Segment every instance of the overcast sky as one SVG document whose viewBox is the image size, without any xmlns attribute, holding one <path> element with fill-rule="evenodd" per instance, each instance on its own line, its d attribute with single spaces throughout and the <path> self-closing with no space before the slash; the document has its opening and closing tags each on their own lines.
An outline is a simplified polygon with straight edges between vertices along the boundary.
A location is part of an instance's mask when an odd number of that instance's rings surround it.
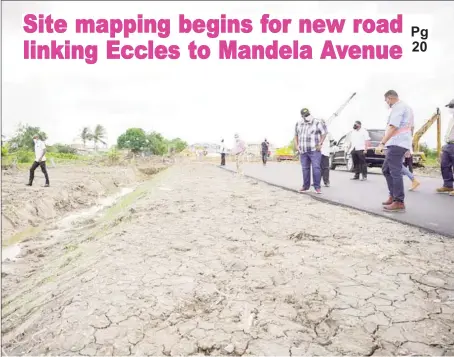
<svg viewBox="0 0 454 357">
<path fill-rule="evenodd" d="M 192 143 L 199 141 L 217 142 L 223 136 L 229 143 L 236 131 L 248 142 L 260 141 L 265 137 L 277 146 L 287 144 L 292 137 L 294 126 L 302 107 L 308 107 L 315 116 L 328 118 L 354 91 L 358 94 L 333 125 L 331 130 L 336 138 L 348 131 L 355 120 L 361 120 L 367 128 L 385 128 L 387 115 L 383 95 L 388 89 L 395 89 L 402 99 L 413 107 L 418 128 L 440 107 L 446 118 L 445 104 L 454 98 L 454 2 L 180 2 L 63 2 L 2 2 L 3 58 L 2 126 L 4 134 L 11 135 L 20 122 L 41 127 L 49 136 L 48 143 L 73 143 L 83 127 L 101 124 L 106 127 L 110 145 L 129 127 L 140 127 L 147 131 L 155 130 L 170 138 L 180 137 Z M 147 18 L 171 18 L 172 34 L 166 40 L 152 34 L 136 34 L 127 39 L 121 39 L 123 43 L 138 44 L 153 40 L 160 44 L 180 46 L 182 55 L 179 60 L 105 60 L 105 43 L 108 38 L 105 34 L 83 35 L 74 33 L 74 18 L 133 18 L 142 13 Z M 313 46 L 314 59 L 310 61 L 296 60 L 217 60 L 217 43 L 219 39 L 237 40 L 244 44 L 270 44 L 274 39 L 286 45 L 294 40 Z M 23 42 L 26 38 L 46 45 L 53 39 L 62 42 L 69 40 L 74 44 L 99 44 L 100 56 L 97 64 L 88 65 L 82 60 L 62 60 L 32 61 L 23 59 Z M 400 44 L 405 51 L 402 60 L 321 60 L 317 58 L 324 41 L 330 39 L 336 44 Z M 218 18 L 224 13 L 230 18 L 253 18 L 254 31 L 250 34 L 222 35 L 216 39 L 210 39 L 204 34 L 177 34 L 178 14 L 184 14 L 189 18 Z M 346 18 L 347 23 L 343 34 L 298 34 L 296 25 L 290 26 L 290 34 L 264 34 L 260 32 L 259 19 L 265 12 L 276 18 L 292 18 L 295 24 L 299 18 Z M 398 13 L 404 14 L 404 34 L 352 34 L 352 18 L 395 18 Z M 23 17 L 25 13 L 48 14 L 68 20 L 69 28 L 66 34 L 26 34 L 23 30 Z M 429 28 L 428 49 L 426 53 L 413 53 L 410 31 L 412 25 Z M 187 45 L 191 40 L 211 46 L 213 56 L 207 60 L 190 60 L 187 54 Z M 432 146 L 436 144 L 435 125 L 423 139 Z M 441 127 L 446 128 L 446 119 Z"/>
</svg>

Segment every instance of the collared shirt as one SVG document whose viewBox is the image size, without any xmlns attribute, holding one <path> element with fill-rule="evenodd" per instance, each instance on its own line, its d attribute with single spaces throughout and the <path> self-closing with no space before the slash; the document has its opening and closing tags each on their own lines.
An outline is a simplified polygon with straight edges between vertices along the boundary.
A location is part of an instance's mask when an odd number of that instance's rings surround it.
<svg viewBox="0 0 454 357">
<path fill-rule="evenodd" d="M 268 142 L 265 142 L 265 141 L 261 143 L 261 152 L 264 153 L 268 153 L 269 147 L 269 146 Z"/>
<path fill-rule="evenodd" d="M 321 151 L 322 155 L 326 156 L 330 156 L 331 146 L 331 142 L 333 139 L 332 134 L 328 132 L 326 137 L 322 145 Z"/>
<path fill-rule="evenodd" d="M 350 152 L 354 150 L 365 150 L 366 148 L 366 141 L 370 141 L 370 137 L 369 133 L 366 129 L 362 128 L 358 130 L 354 129 L 351 133 L 349 138 L 351 144 L 350 148 Z"/>
<path fill-rule="evenodd" d="M 244 154 L 246 150 L 246 146 L 244 141 L 238 138 L 235 142 L 235 146 L 233 150 L 233 154 L 235 155 Z"/>
<path fill-rule="evenodd" d="M 40 140 L 37 140 L 35 143 L 35 148 L 34 146 L 35 154 L 35 161 L 37 161 L 41 159 L 41 161 L 46 161 L 46 159 L 45 154 L 43 157 L 44 150 L 45 150 L 46 146 L 44 142 Z M 41 156 L 43 156 L 42 159 Z"/>
<path fill-rule="evenodd" d="M 448 128 L 446 132 L 445 139 L 446 143 L 454 143 L 454 110 L 452 110 L 451 114 L 451 118 L 448 124 Z"/>
<path fill-rule="evenodd" d="M 385 146 L 398 146 L 410 150 L 412 146 L 412 128 L 414 125 L 414 118 L 412 109 L 405 103 L 401 101 L 399 101 L 392 106 L 389 116 L 387 124 L 396 127 L 397 129 L 396 133 L 388 140 Z"/>
<path fill-rule="evenodd" d="M 327 127 L 322 121 L 318 120 L 311 116 L 308 116 L 309 120 L 307 122 L 303 118 L 295 124 L 295 136 L 298 136 L 299 150 L 301 153 L 308 152 L 316 150 L 316 146 L 320 144 L 320 140 L 323 135 L 327 134 Z"/>
</svg>

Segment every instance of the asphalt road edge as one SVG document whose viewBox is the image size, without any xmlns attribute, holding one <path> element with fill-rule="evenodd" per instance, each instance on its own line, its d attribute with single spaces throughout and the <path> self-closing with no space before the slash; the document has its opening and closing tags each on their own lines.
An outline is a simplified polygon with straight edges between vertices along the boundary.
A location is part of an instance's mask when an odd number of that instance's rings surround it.
<svg viewBox="0 0 454 357">
<path fill-rule="evenodd" d="M 347 204 L 334 201 L 323 197 L 323 195 L 318 195 L 314 193 L 307 193 L 303 194 L 316 200 L 333 205 L 353 209 L 370 215 L 382 217 L 401 224 L 412 227 L 417 228 L 425 232 L 439 235 L 445 237 L 450 238 L 454 238 L 454 236 L 446 233 L 442 233 L 436 230 L 426 227 L 402 221 L 392 216 L 387 215 L 383 213 L 374 212 L 363 209 Z M 244 177 L 258 181 L 269 185 L 275 187 L 298 194 L 298 195 L 302 195 L 298 190 L 277 184 L 261 179 L 248 175 L 243 175 Z M 219 168 L 232 173 L 235 173 L 235 170 L 217 165 L 215 165 Z"/>
</svg>

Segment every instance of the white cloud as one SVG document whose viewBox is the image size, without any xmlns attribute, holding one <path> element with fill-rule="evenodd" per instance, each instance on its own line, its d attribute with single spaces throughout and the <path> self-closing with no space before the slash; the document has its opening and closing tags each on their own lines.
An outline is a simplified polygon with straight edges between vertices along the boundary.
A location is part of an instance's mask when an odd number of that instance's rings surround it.
<svg viewBox="0 0 454 357">
<path fill-rule="evenodd" d="M 287 144 L 292 136 L 294 124 L 302 107 L 308 107 L 318 116 L 328 117 L 356 90 L 357 96 L 332 126 L 337 137 L 350 128 L 354 120 L 360 119 L 365 127 L 384 128 L 386 117 L 382 93 L 393 88 L 414 108 L 417 126 L 421 126 L 433 113 L 437 107 L 441 107 L 454 97 L 454 53 L 452 37 L 452 24 L 454 20 L 454 2 L 281 2 L 180 2 L 112 2 L 108 4 L 95 2 L 8 2 L 3 4 L 3 132 L 10 135 L 19 122 L 40 126 L 49 136 L 49 142 L 71 142 L 83 126 L 101 124 L 108 129 L 110 143 L 115 143 L 116 137 L 129 127 L 140 127 L 161 132 L 168 137 L 181 137 L 189 141 L 218 141 L 221 136 L 229 140 L 237 131 L 248 141 L 259 141 L 265 137 L 278 145 Z M 53 39 L 60 41 L 69 40 L 75 44 L 98 44 L 103 58 L 108 35 L 77 35 L 73 33 L 74 18 L 135 18 L 139 12 L 150 18 L 172 18 L 172 34 L 167 40 L 151 35 L 134 35 L 129 39 L 118 38 L 124 43 L 137 44 L 152 40 L 161 44 L 179 44 L 183 56 L 177 61 L 137 60 L 121 61 L 100 59 L 96 65 L 88 65 L 81 61 L 28 61 L 23 59 L 23 40 L 34 39 L 43 44 Z M 314 47 L 314 58 L 319 54 L 324 41 L 330 39 L 336 44 L 399 44 L 404 46 L 404 57 L 397 61 L 350 60 L 224 61 L 215 59 L 218 39 L 235 39 L 244 44 L 268 44 L 275 39 L 284 44 L 296 40 Z M 343 34 L 298 34 L 295 26 L 289 34 L 261 34 L 258 20 L 264 12 L 276 18 L 292 18 L 295 25 L 298 18 L 347 18 L 346 29 Z M 217 39 L 210 39 L 204 34 L 176 34 L 179 13 L 189 18 L 219 18 L 222 13 L 231 18 L 251 18 L 254 22 L 254 32 L 246 35 L 223 35 Z M 22 15 L 32 12 L 50 14 L 55 18 L 65 18 L 71 27 L 67 34 L 52 35 L 40 34 L 28 35 L 22 29 Z M 393 18 L 400 13 L 404 14 L 404 34 L 351 34 L 351 18 Z M 410 31 L 412 25 L 429 28 L 428 49 L 426 53 L 412 53 Z M 207 60 L 189 60 L 185 49 L 191 40 L 212 46 L 213 56 Z M 435 128 L 423 137 L 430 145 L 435 146 Z"/>
</svg>

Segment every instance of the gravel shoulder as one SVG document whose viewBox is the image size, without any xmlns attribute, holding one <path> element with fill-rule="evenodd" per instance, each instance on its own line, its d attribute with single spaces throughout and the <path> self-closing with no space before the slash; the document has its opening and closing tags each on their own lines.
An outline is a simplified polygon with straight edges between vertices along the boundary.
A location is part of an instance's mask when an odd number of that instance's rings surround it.
<svg viewBox="0 0 454 357">
<path fill-rule="evenodd" d="M 454 241 L 364 213 L 331 205 L 231 174 L 208 164 L 179 164 L 168 169 L 141 184 L 121 201 L 98 217 L 76 222 L 70 228 L 50 227 L 27 242 L 19 261 L 3 263 L 2 318 L 2 348 L 5 355 L 183 355 L 274 355 L 285 356 L 308 355 L 454 355 Z"/>
</svg>

